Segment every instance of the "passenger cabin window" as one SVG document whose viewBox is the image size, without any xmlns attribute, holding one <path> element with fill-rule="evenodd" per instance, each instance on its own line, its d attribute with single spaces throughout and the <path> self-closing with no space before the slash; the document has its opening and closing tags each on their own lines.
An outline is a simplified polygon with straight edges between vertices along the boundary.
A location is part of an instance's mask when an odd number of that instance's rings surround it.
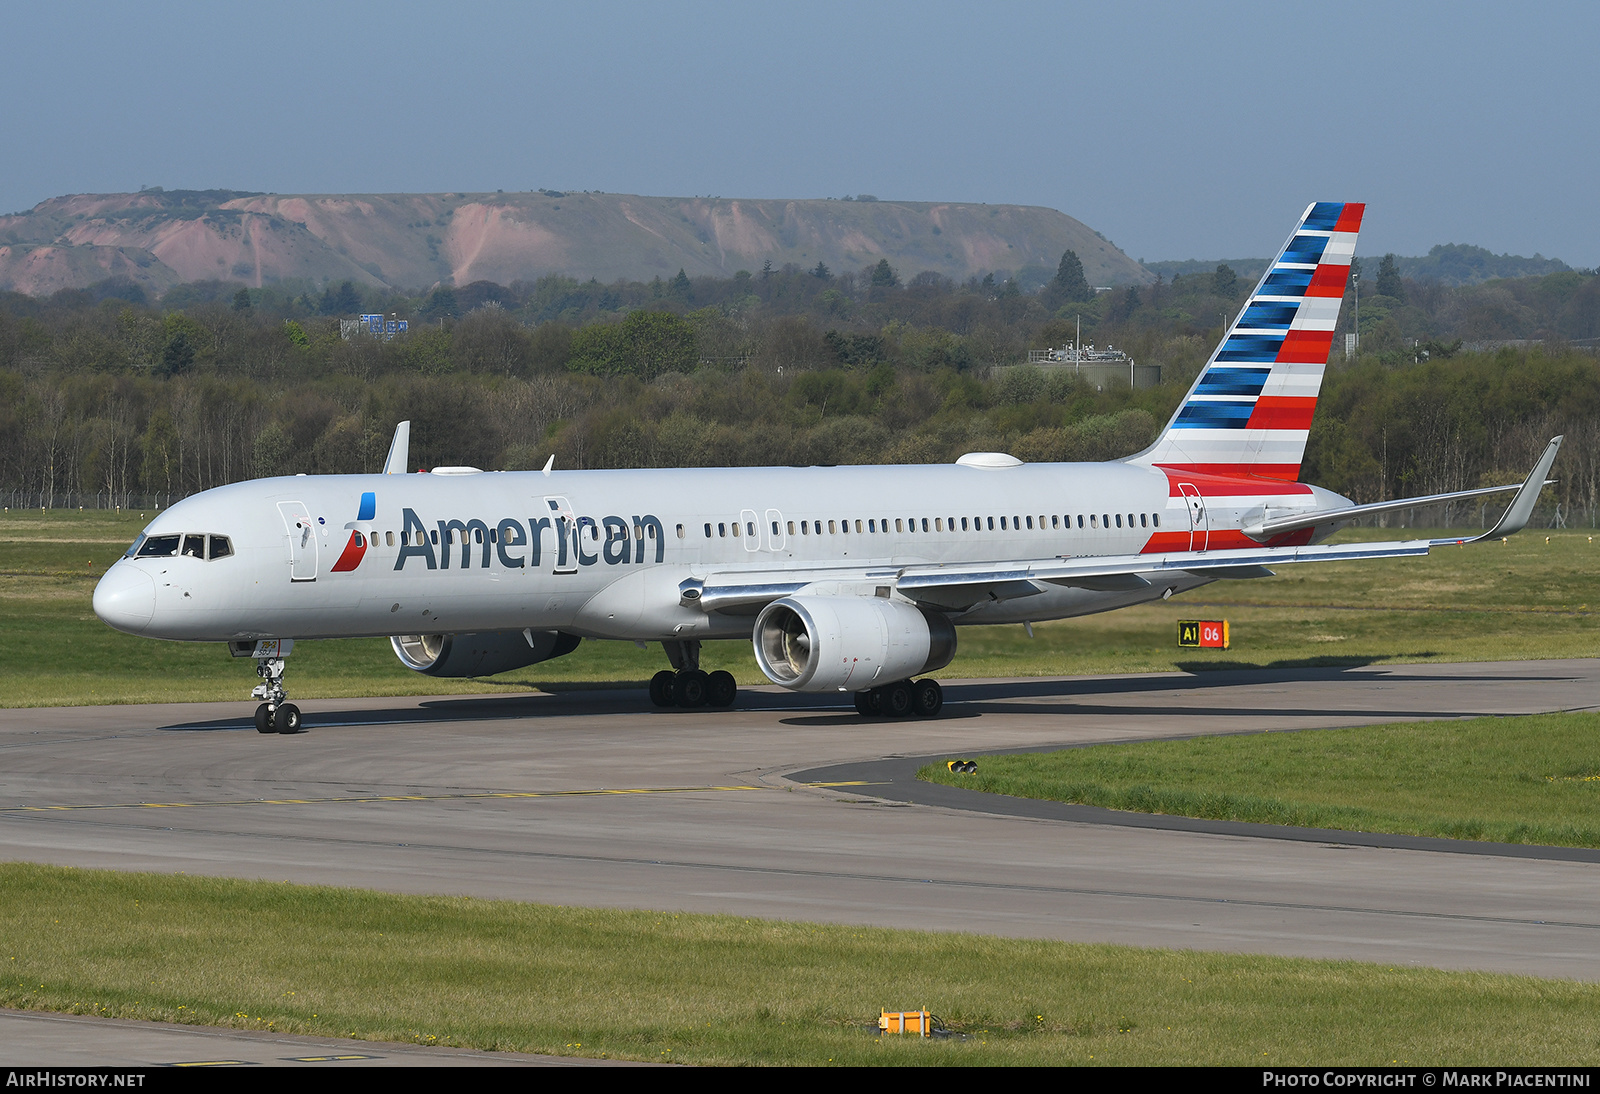
<svg viewBox="0 0 1600 1094">
<path fill-rule="evenodd" d="M 395 537 L 393 531 L 387 531 L 385 534 L 385 540 L 386 546 L 391 547 L 395 546 Z"/>
<path fill-rule="evenodd" d="M 1153 523 L 1155 527 L 1159 527 L 1159 513 L 1155 513 L 1157 514 L 1152 514 Z"/>
<path fill-rule="evenodd" d="M 685 539 L 685 526 L 680 523 L 676 525 L 676 533 L 678 539 Z"/>
</svg>

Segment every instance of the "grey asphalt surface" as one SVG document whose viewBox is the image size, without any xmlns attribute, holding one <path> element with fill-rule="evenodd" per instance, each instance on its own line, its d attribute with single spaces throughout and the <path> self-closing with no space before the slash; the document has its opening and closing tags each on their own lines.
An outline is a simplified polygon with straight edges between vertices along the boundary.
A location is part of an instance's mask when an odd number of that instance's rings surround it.
<svg viewBox="0 0 1600 1094">
<path fill-rule="evenodd" d="M 231 876 L 585 905 L 694 911 L 1237 952 L 1273 953 L 1600 980 L 1600 863 L 1587 856 L 1440 847 L 1350 836 L 1219 827 L 1040 810 L 908 782 L 917 759 L 1122 740 L 1600 708 L 1600 659 L 948 682 L 946 715 L 934 721 L 868 721 L 838 702 L 747 688 L 732 711 L 653 711 L 641 691 L 579 691 L 511 697 L 305 701 L 307 732 L 290 738 L 255 733 L 248 703 L 0 710 L 0 859 Z M 0 1015 L 0 1044 L 20 1045 Z"/>
</svg>

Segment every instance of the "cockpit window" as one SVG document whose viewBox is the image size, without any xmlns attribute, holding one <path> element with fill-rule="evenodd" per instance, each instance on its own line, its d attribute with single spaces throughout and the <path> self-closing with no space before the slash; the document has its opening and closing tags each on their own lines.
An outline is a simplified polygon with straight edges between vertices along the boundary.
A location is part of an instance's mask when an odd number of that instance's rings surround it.
<svg viewBox="0 0 1600 1094">
<path fill-rule="evenodd" d="M 146 536 L 138 551 L 138 557 L 170 557 L 177 554 L 181 537 L 177 535 Z"/>
<path fill-rule="evenodd" d="M 209 539 L 209 559 L 217 559 L 231 556 L 233 552 L 229 539 L 225 536 L 211 535 Z"/>
<path fill-rule="evenodd" d="M 137 555 L 142 545 L 145 541 L 146 537 L 142 532 L 129 547 L 125 552 L 123 557 L 133 557 Z"/>
<path fill-rule="evenodd" d="M 202 559 L 204 558 L 205 536 L 197 534 L 189 534 L 184 537 L 182 553 L 184 556 Z"/>
</svg>

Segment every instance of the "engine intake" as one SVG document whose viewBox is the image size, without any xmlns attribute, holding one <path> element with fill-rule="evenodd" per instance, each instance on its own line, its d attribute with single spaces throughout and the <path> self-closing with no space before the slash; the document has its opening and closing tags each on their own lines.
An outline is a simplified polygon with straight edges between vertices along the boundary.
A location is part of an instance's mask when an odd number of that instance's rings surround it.
<svg viewBox="0 0 1600 1094">
<path fill-rule="evenodd" d="M 457 634 L 405 635 L 391 637 L 391 645 L 400 661 L 409 669 L 432 676 L 449 678 L 488 676 L 552 659 L 572 652 L 580 643 L 580 637 L 561 632 L 524 630 Z"/>
<path fill-rule="evenodd" d="M 753 633 L 754 652 L 761 669 L 774 683 L 799 692 L 860 691 L 943 667 L 951 661 L 957 649 L 954 627 L 944 615 L 927 612 L 904 602 L 878 597 L 793 596 L 771 602 L 758 616 Z"/>
</svg>

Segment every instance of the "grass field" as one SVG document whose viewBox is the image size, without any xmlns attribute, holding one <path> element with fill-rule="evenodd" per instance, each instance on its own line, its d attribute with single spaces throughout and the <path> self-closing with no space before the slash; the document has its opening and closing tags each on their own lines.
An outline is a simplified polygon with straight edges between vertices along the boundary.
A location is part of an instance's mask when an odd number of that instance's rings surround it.
<svg viewBox="0 0 1600 1094">
<path fill-rule="evenodd" d="M 1295 959 L 1170 951 L 665 913 L 606 911 L 265 883 L 12 865 L 0 865 L 0 1005 L 250 1029 L 572 1055 L 709 1064 L 1318 1064 L 1593 1064 L 1600 1046 L 1600 986 L 1529 978 Z M 932 1040 L 876 1035 L 877 1012 L 928 1006 L 957 1036 Z"/>
<path fill-rule="evenodd" d="M 1600 713 L 1566 713 L 1517 718 L 1489 718 L 1099 746 L 1046 753 L 984 757 L 973 774 L 957 775 L 938 765 L 922 768 L 920 778 L 1002 794 L 1153 813 L 1356 831 L 1399 833 L 1501 842 L 1600 847 Z"/>
<path fill-rule="evenodd" d="M 961 653 L 940 675 L 947 678 L 1193 670 L 1248 666 L 1578 657 L 1600 654 L 1600 548 L 1585 531 L 1546 535 L 1529 531 L 1501 543 L 1438 550 L 1428 558 L 1289 567 L 1276 578 L 1216 583 L 1164 603 L 1036 626 L 1033 640 L 1019 627 L 961 628 Z M 245 699 L 255 682 L 251 662 L 231 659 L 221 644 L 171 644 L 114 633 L 92 615 L 93 584 L 145 524 L 144 514 L 11 511 L 0 514 L 0 707 L 105 703 Z M 659 647 L 642 651 L 629 642 L 588 642 L 565 658 L 487 679 L 443 680 L 411 673 L 396 661 L 385 639 L 302 642 L 290 662 L 290 692 L 298 699 L 343 696 L 456 693 L 642 683 L 666 664 Z M 1228 651 L 1179 650 L 1175 645 L 1176 620 L 1197 617 L 1230 619 L 1234 647 Z M 708 643 L 702 660 L 707 668 L 727 668 L 744 684 L 764 683 L 747 642 Z M 1419 532 L 1369 529 L 1346 532 L 1345 538 L 1398 538 Z"/>
</svg>

